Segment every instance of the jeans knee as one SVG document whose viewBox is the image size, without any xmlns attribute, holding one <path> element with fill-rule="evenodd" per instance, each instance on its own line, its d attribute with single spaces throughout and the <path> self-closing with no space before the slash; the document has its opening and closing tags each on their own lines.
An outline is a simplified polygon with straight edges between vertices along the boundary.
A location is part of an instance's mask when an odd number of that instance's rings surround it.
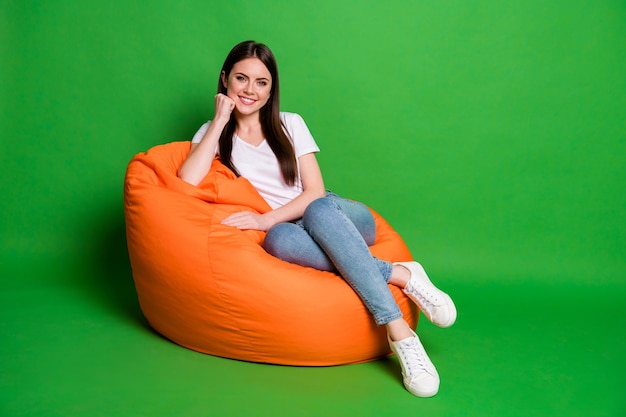
<svg viewBox="0 0 626 417">
<path fill-rule="evenodd" d="M 268 230 L 265 237 L 262 245 L 265 251 L 279 258 L 282 258 L 282 252 L 284 248 L 289 246 L 288 240 L 291 235 L 290 231 L 295 225 L 288 223 L 278 223 Z"/>
<path fill-rule="evenodd" d="M 330 228 L 337 228 L 343 230 L 343 226 L 350 223 L 355 227 L 368 246 L 372 245 L 375 241 L 376 237 L 376 225 L 374 217 L 368 208 L 363 204 L 358 202 L 341 199 L 337 197 L 322 197 L 311 202 L 303 214 L 303 226 L 314 238 L 320 230 L 326 231 Z"/>
<path fill-rule="evenodd" d="M 330 212 L 336 210 L 335 204 L 331 198 L 326 197 L 322 197 L 315 200 L 308 205 L 303 215 L 302 219 L 304 224 L 308 224 L 312 221 L 316 221 L 318 219 L 326 219 Z"/>
</svg>

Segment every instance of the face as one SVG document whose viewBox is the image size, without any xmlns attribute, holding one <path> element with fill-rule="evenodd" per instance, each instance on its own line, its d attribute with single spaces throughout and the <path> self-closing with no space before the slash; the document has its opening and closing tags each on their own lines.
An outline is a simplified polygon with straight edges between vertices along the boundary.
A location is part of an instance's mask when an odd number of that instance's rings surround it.
<svg viewBox="0 0 626 417">
<path fill-rule="evenodd" d="M 222 73 L 222 82 L 227 90 L 227 96 L 235 102 L 235 111 L 241 115 L 247 116 L 257 113 L 268 101 L 270 97 L 272 82 L 271 75 L 269 71 L 262 61 L 257 58 L 248 58 L 236 63 L 228 75 Z"/>
</svg>

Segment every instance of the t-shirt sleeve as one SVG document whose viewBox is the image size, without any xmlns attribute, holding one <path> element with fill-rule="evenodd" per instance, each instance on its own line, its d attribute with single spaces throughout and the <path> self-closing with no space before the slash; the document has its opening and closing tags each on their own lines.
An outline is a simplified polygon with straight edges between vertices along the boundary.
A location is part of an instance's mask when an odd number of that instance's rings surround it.
<svg viewBox="0 0 626 417">
<path fill-rule="evenodd" d="M 205 122 L 195 134 L 192 139 L 191 143 L 200 143 L 202 139 L 207 131 L 210 123 L 210 121 L 206 122 L 206 124 Z"/>
<path fill-rule="evenodd" d="M 298 158 L 303 155 L 310 153 L 319 152 L 320 150 L 302 117 L 295 113 L 286 113 L 280 113 L 288 133 L 293 140 L 296 157 Z"/>
</svg>

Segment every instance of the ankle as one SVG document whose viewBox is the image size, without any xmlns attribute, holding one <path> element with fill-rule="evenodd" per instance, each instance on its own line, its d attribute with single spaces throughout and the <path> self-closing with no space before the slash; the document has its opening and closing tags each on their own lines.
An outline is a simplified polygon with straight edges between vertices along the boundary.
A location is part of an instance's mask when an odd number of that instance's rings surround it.
<svg viewBox="0 0 626 417">
<path fill-rule="evenodd" d="M 402 265 L 394 264 L 393 267 L 390 279 L 390 283 L 396 286 L 404 289 L 410 280 L 411 274 L 410 270 Z"/>
<path fill-rule="evenodd" d="M 412 337 L 414 337 L 414 333 L 408 324 L 404 319 L 400 318 L 386 324 L 386 328 L 391 341 L 396 342 Z"/>
</svg>

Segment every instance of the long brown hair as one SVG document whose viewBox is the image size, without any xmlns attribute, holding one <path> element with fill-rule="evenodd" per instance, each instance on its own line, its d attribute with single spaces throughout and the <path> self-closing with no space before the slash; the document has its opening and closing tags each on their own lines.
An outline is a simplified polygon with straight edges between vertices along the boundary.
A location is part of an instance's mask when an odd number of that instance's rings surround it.
<svg viewBox="0 0 626 417">
<path fill-rule="evenodd" d="M 292 142 L 280 119 L 279 82 L 277 65 L 274 55 L 266 45 L 252 41 L 245 41 L 235 46 L 228 55 L 223 65 L 218 82 L 218 92 L 226 95 L 227 89 L 222 80 L 222 73 L 227 79 L 233 67 L 237 62 L 249 58 L 257 58 L 262 61 L 270 73 L 272 78 L 269 100 L 260 110 L 260 120 L 263 133 L 268 144 L 277 158 L 285 184 L 291 185 L 295 184 L 298 174 L 295 152 Z M 233 140 L 236 128 L 235 113 L 231 113 L 230 120 L 222 131 L 219 141 L 219 152 L 222 163 L 232 170 L 235 174 L 240 175 L 231 159 Z"/>
</svg>

